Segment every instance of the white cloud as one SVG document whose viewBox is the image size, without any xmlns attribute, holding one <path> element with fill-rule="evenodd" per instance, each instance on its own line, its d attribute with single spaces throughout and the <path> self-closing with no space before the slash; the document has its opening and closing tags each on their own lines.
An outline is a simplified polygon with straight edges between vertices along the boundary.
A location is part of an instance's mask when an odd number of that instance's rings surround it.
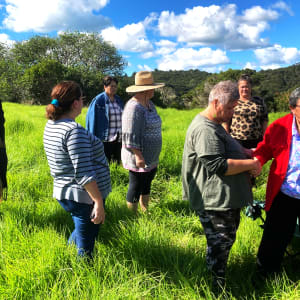
<svg viewBox="0 0 300 300">
<path fill-rule="evenodd" d="M 254 6 L 253 8 L 247 9 L 243 12 L 243 16 L 241 18 L 242 21 L 253 23 L 259 22 L 263 21 L 263 22 L 275 20 L 279 17 L 279 13 L 277 11 L 270 9 L 263 9 L 262 7 L 258 6 Z"/>
<path fill-rule="evenodd" d="M 156 54 L 154 51 L 147 51 L 149 52 L 145 52 L 141 54 L 141 57 L 144 59 L 148 59 L 153 57 L 157 55 Z"/>
<path fill-rule="evenodd" d="M 144 52 L 151 51 L 153 48 L 152 44 L 149 41 L 146 36 L 145 27 L 142 21 L 138 23 L 134 23 L 123 27 L 119 29 L 115 27 L 109 27 L 101 31 L 101 34 L 104 40 L 111 42 L 114 46 L 120 50 L 136 52 Z"/>
<path fill-rule="evenodd" d="M 171 42 L 173 41 L 165 40 L 160 40 L 160 41 L 155 43 L 155 44 L 157 47 L 156 52 L 155 50 L 156 55 L 161 55 L 163 56 L 175 51 L 176 49 L 177 43 Z"/>
<path fill-rule="evenodd" d="M 3 25 L 7 28 L 17 32 L 24 32 L 28 31 L 43 32 L 66 30 L 86 30 L 86 31 L 102 29 L 110 23 L 109 19 L 100 15 L 94 14 L 94 11 L 98 11 L 108 4 L 109 0 L 27 0 L 6 0 L 6 12 L 7 16 L 3 21 Z"/>
<path fill-rule="evenodd" d="M 280 45 L 276 44 L 274 46 L 255 50 L 254 52 L 258 60 L 260 61 L 261 65 L 268 66 L 278 65 L 283 64 L 292 64 L 298 62 L 300 59 L 300 51 L 296 48 L 285 48 Z"/>
<path fill-rule="evenodd" d="M 139 64 L 137 67 L 139 68 L 137 69 L 149 71 L 153 71 L 153 69 L 147 65 L 146 64 L 142 65 Z"/>
<path fill-rule="evenodd" d="M 16 41 L 10 40 L 10 39 L 8 35 L 3 33 L 1 33 L 0 36 L 0 42 L 5 44 L 9 47 L 13 45 L 15 42 Z"/>
<path fill-rule="evenodd" d="M 289 13 L 292 17 L 294 14 L 292 10 L 285 2 L 281 1 L 278 2 L 271 6 L 276 9 L 280 9 L 287 12 L 288 13 Z"/>
<path fill-rule="evenodd" d="M 264 65 L 260 66 L 261 69 L 266 70 L 273 69 L 271 70 L 281 68 L 282 66 L 278 64 L 271 64 L 269 65 Z"/>
<path fill-rule="evenodd" d="M 226 64 L 230 62 L 227 56 L 226 57 L 226 52 L 218 49 L 217 50 L 213 50 L 209 48 L 202 48 L 197 50 L 190 48 L 182 48 L 177 50 L 173 53 L 168 55 L 163 56 L 158 62 L 158 69 L 167 71 L 170 70 L 184 70 L 200 68 L 200 67 L 205 68 L 209 68 L 221 64 Z"/>
<path fill-rule="evenodd" d="M 251 62 L 247 62 L 244 67 L 243 69 L 247 69 L 256 70 L 257 69 L 257 65 L 256 64 Z"/>
<path fill-rule="evenodd" d="M 142 58 L 147 59 L 157 56 L 161 56 L 169 54 L 172 52 L 174 52 L 176 49 L 177 43 L 167 40 L 161 40 L 157 42 L 155 42 L 155 46 L 157 47 L 155 50 L 142 53 L 141 56 Z"/>
<path fill-rule="evenodd" d="M 269 28 L 269 22 L 273 21 L 279 18 L 279 13 L 274 9 L 265 9 L 259 6 L 255 6 L 242 12 L 242 16 L 237 14 L 237 8 L 235 4 L 229 4 L 222 6 L 213 5 L 205 7 L 199 6 L 190 9 L 186 9 L 184 14 L 175 15 L 174 12 L 165 11 L 161 12 L 158 21 L 158 26 L 161 36 L 170 37 L 176 37 L 178 42 L 190 43 L 187 45 L 220 45 L 227 49 L 236 50 L 247 49 L 251 48 L 264 47 L 268 45 L 268 40 L 260 37 L 261 33 Z"/>
<path fill-rule="evenodd" d="M 224 70 L 223 66 L 215 66 L 213 67 L 205 67 L 200 69 L 203 71 L 205 71 L 209 73 L 217 73 L 221 71 L 225 71 Z"/>
</svg>

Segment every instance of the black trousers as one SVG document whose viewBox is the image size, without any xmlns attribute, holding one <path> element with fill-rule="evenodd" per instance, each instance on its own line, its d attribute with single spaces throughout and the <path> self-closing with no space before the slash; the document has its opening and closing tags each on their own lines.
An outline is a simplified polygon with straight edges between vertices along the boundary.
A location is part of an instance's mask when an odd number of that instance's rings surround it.
<svg viewBox="0 0 300 300">
<path fill-rule="evenodd" d="M 280 191 L 275 198 L 270 209 L 267 213 L 264 230 L 257 257 L 259 268 L 268 273 L 279 271 L 284 255 L 285 250 L 292 238 L 297 224 L 297 219 L 300 215 L 300 199 L 291 198 Z"/>
<path fill-rule="evenodd" d="M 117 141 L 112 141 L 114 142 L 103 142 L 105 155 L 106 155 L 108 162 L 115 161 L 118 163 L 120 163 L 121 159 L 121 153 L 122 143 Z"/>
<path fill-rule="evenodd" d="M 140 195 L 146 195 L 150 194 L 151 184 L 151 183 L 154 178 L 157 171 L 157 168 L 153 168 L 150 172 L 137 172 L 129 171 L 129 186 L 127 194 L 127 202 L 133 203 L 137 203 L 139 200 Z"/>
</svg>

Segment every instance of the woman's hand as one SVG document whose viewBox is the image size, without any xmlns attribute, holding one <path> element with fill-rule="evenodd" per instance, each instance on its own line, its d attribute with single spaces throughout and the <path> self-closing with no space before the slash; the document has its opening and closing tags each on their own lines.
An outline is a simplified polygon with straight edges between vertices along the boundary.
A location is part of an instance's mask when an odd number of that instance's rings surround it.
<svg viewBox="0 0 300 300">
<path fill-rule="evenodd" d="M 143 157 L 144 156 L 139 156 L 135 155 L 136 161 L 136 166 L 140 168 L 144 168 L 145 166 L 145 161 Z"/>
<path fill-rule="evenodd" d="M 254 168 L 250 170 L 250 174 L 254 177 L 256 177 L 260 175 L 262 168 L 262 167 L 259 160 L 255 157 L 254 156 L 253 163 L 254 161 L 253 167 Z"/>
<path fill-rule="evenodd" d="M 103 224 L 105 220 L 105 213 L 104 209 L 103 200 L 101 193 L 98 188 L 97 185 L 96 181 L 92 181 L 84 185 L 84 187 L 94 203 L 94 206 L 91 215 L 91 221 L 95 224 Z"/>
<path fill-rule="evenodd" d="M 136 166 L 139 168 L 144 168 L 145 166 L 145 161 L 141 151 L 139 149 L 131 148 L 131 149 L 133 152 L 135 156 Z"/>
<path fill-rule="evenodd" d="M 105 212 L 103 207 L 103 203 L 99 202 L 101 201 L 97 201 L 94 203 L 94 207 L 92 211 L 91 217 L 91 221 L 95 224 L 104 224 L 105 218 Z"/>
</svg>

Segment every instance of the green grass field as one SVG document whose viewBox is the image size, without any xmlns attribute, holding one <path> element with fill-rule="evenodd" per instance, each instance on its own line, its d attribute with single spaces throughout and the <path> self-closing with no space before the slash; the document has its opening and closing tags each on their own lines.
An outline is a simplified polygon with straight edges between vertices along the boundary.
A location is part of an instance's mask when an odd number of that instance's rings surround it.
<svg viewBox="0 0 300 300">
<path fill-rule="evenodd" d="M 178 111 L 174 109 L 158 109 L 163 121 L 163 148 L 160 158 L 159 172 L 153 182 L 152 199 L 148 214 L 140 214 L 136 217 L 127 210 L 125 197 L 128 183 L 128 174 L 121 166 L 111 165 L 111 172 L 113 191 L 107 199 L 106 222 L 101 229 L 95 248 L 95 259 L 92 264 L 77 259 L 75 247 L 66 247 L 67 239 L 73 228 L 72 220 L 52 197 L 52 181 L 43 148 L 42 137 L 46 120 L 44 116 L 45 107 L 20 105 L 11 103 L 3 103 L 6 121 L 6 142 L 9 161 L 8 172 L 8 199 L 0 204 L 0 299 L 215 299 L 209 290 L 210 278 L 205 266 L 205 237 L 199 220 L 189 208 L 188 203 L 181 200 L 181 187 L 180 174 L 182 153 L 186 129 L 198 111 Z M 230 255 L 227 272 L 228 282 L 228 296 L 221 295 L 219 299 L 300 299 L 300 287 L 298 282 L 300 273 L 300 258 L 286 257 L 284 263 L 286 273 L 269 281 L 260 290 L 254 290 L 250 280 L 255 266 L 255 259 L 262 232 L 260 227 L 261 221 L 253 221 L 242 214 L 242 218 L 236 241 Z M 256 199 L 264 200 L 267 165 L 254 192 Z M 289 250 L 293 252 L 299 251 L 300 242 L 295 240 Z M 86 108 L 77 121 L 84 125 Z M 271 114 L 271 120 L 278 118 L 279 114 Z"/>
</svg>

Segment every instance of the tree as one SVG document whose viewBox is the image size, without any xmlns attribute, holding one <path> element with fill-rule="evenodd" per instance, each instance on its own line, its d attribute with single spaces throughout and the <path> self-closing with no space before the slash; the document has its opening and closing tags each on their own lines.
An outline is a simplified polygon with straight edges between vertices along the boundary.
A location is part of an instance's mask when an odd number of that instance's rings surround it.
<svg viewBox="0 0 300 300">
<path fill-rule="evenodd" d="M 54 85 L 65 78 L 66 68 L 61 64 L 54 60 L 46 59 L 34 65 L 27 69 L 26 70 L 22 79 L 24 86 L 24 100 L 29 101 L 33 104 L 48 104 L 50 99 L 50 94 L 52 89 Z"/>
<path fill-rule="evenodd" d="M 19 102 L 24 101 L 29 101 L 33 103 L 44 103 L 49 100 L 49 89 L 60 80 L 64 79 L 77 81 L 82 87 L 89 102 L 102 88 L 101 82 L 104 75 L 121 75 L 126 64 L 125 60 L 118 53 L 115 47 L 107 43 L 97 33 L 90 33 L 68 32 L 60 35 L 54 38 L 40 36 L 36 36 L 26 41 L 18 42 L 12 46 L 5 58 L 5 62 L 0 64 L 0 68 L 10 70 L 8 61 L 12 61 L 14 66 L 14 70 L 18 70 L 18 76 L 12 73 L 17 78 L 22 78 L 18 83 L 15 92 Z M 0 78 L 0 90 L 7 94 L 9 86 L 6 79 L 11 78 L 11 72 L 5 72 L 5 80 Z M 0 59 L 5 55 L 5 48 L 0 43 Z"/>
<path fill-rule="evenodd" d="M 125 60 L 118 53 L 115 47 L 104 41 L 100 35 L 95 33 L 87 33 L 89 34 L 75 32 L 61 34 L 57 39 L 57 43 L 58 47 L 55 52 L 56 58 L 57 60 L 67 67 L 81 67 L 86 70 L 97 72 L 101 72 L 102 74 L 121 75 L 126 64 Z"/>
<path fill-rule="evenodd" d="M 64 33 L 55 38 L 36 36 L 26 41 L 19 42 L 14 45 L 11 51 L 13 59 L 25 67 L 30 67 L 46 59 L 52 59 L 56 60 L 66 67 L 80 67 L 80 69 L 87 71 L 101 72 L 103 74 L 121 75 L 126 64 L 126 61 L 118 53 L 115 47 L 104 41 L 100 35 L 95 33 L 90 33 L 68 32 L 69 33 Z"/>
<path fill-rule="evenodd" d="M 57 42 L 54 38 L 39 36 L 35 36 L 30 39 L 25 41 L 17 42 L 12 48 L 10 52 L 11 58 L 21 65 L 26 68 L 30 67 L 46 59 L 53 59 L 55 50 L 57 46 Z"/>
</svg>

